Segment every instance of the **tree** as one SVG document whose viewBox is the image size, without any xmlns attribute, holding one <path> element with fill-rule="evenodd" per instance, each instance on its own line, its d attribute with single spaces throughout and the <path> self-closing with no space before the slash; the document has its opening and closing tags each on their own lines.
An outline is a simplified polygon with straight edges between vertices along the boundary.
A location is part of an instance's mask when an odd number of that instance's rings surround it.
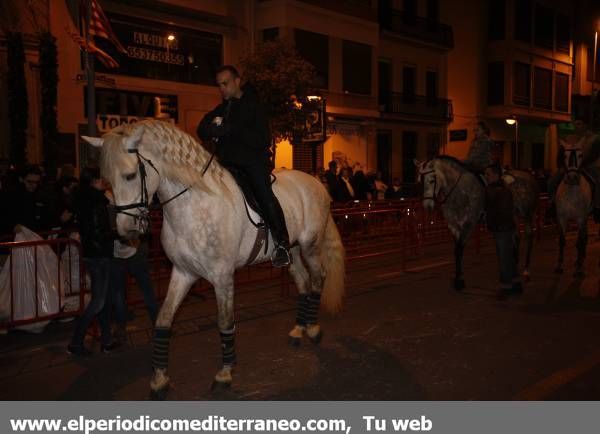
<svg viewBox="0 0 600 434">
<path fill-rule="evenodd" d="M 292 45 L 282 40 L 274 40 L 259 45 L 254 52 L 243 57 L 240 63 L 244 72 L 244 78 L 255 87 L 268 115 L 269 119 L 273 143 L 273 154 L 275 154 L 275 142 L 292 138 L 298 118 L 298 101 L 311 94 L 313 90 L 312 86 L 315 79 L 315 68 L 300 56 Z"/>
<path fill-rule="evenodd" d="M 45 165 L 49 175 L 53 179 L 57 170 L 58 156 L 58 137 L 57 114 L 57 95 L 58 73 L 56 38 L 48 32 L 43 32 L 39 35 L 40 41 L 39 54 L 41 92 L 41 102 L 42 108 L 40 117 L 40 121 L 42 133 Z"/>
<path fill-rule="evenodd" d="M 28 101 L 24 70 L 25 56 L 22 33 L 17 32 L 9 32 L 6 34 L 7 44 L 7 63 L 8 67 L 7 78 L 10 134 L 9 145 L 9 163 L 19 166 L 23 165 L 26 160 L 27 132 L 28 120 Z"/>
</svg>

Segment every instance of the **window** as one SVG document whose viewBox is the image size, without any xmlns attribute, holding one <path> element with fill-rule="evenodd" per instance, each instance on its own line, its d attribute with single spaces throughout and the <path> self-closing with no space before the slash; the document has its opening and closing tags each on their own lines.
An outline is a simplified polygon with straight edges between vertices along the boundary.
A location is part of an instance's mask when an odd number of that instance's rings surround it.
<svg viewBox="0 0 600 434">
<path fill-rule="evenodd" d="M 556 50 L 566 54 L 570 54 L 571 36 L 571 21 L 569 16 L 558 13 L 556 17 Z"/>
<path fill-rule="evenodd" d="M 554 14 L 553 10 L 539 4 L 535 4 L 535 44 L 540 47 L 551 49 L 553 49 L 554 33 Z"/>
<path fill-rule="evenodd" d="M 380 60 L 378 63 L 378 104 L 388 107 L 390 100 L 392 86 L 391 83 L 392 73 L 391 62 L 384 60 Z"/>
<path fill-rule="evenodd" d="M 545 148 L 545 143 L 538 143 L 534 142 L 532 145 L 531 168 L 535 170 L 544 168 Z"/>
<path fill-rule="evenodd" d="M 536 67 L 534 69 L 534 106 L 538 108 L 551 109 L 552 107 L 552 70 Z"/>
<path fill-rule="evenodd" d="M 426 71 L 426 98 L 428 104 L 435 104 L 437 100 L 438 94 L 438 83 L 437 72 L 433 71 Z"/>
<path fill-rule="evenodd" d="M 503 40 L 505 37 L 505 0 L 491 0 L 489 4 L 488 17 L 488 38 L 490 41 L 495 40 Z"/>
<path fill-rule="evenodd" d="M 295 29 L 295 46 L 300 55 L 313 65 L 316 71 L 316 79 L 314 85 L 319 88 L 324 89 L 328 88 L 329 53 L 329 40 L 328 36 L 299 29 Z"/>
<path fill-rule="evenodd" d="M 531 89 L 530 76 L 531 69 L 530 65 L 519 62 L 515 62 L 514 65 L 513 90 L 513 103 L 515 104 L 529 106 L 530 102 Z"/>
<path fill-rule="evenodd" d="M 272 27 L 274 28 L 270 28 L 264 29 L 262 31 L 262 36 L 263 42 L 272 41 L 278 38 L 279 36 L 279 28 L 277 27 Z"/>
<path fill-rule="evenodd" d="M 439 20 L 439 1 L 437 0 L 427 0 L 427 19 L 432 22 L 438 22 Z"/>
<path fill-rule="evenodd" d="M 411 25 L 416 23 L 417 9 L 417 4 L 416 0 L 403 0 L 403 20 L 405 24 Z"/>
<path fill-rule="evenodd" d="M 501 60 L 500 62 L 490 62 L 488 65 L 487 96 L 487 105 L 500 105 L 504 104 L 504 64 Z"/>
<path fill-rule="evenodd" d="M 532 4 L 531 0 L 518 0 L 514 2 L 515 6 L 515 29 L 514 35 L 515 39 L 521 41 L 529 43 L 531 42 L 532 9 Z"/>
<path fill-rule="evenodd" d="M 592 82 L 593 70 L 594 59 L 593 46 L 593 41 L 587 52 L 587 56 L 588 60 L 587 65 L 588 65 L 587 72 L 587 80 Z M 599 42 L 598 51 L 596 57 L 596 70 L 595 82 L 600 82 L 600 44 Z"/>
<path fill-rule="evenodd" d="M 439 0 L 427 0 L 427 9 L 426 13 L 427 21 L 427 30 L 431 32 L 437 32 L 439 29 Z"/>
<path fill-rule="evenodd" d="M 404 131 L 402 134 L 402 166 L 403 182 L 414 183 L 416 179 L 416 172 L 414 162 L 415 157 L 416 159 L 417 143 L 417 133 L 413 131 Z"/>
<path fill-rule="evenodd" d="M 416 82 L 416 67 L 406 66 L 403 69 L 403 100 L 406 102 L 414 102 L 415 98 Z"/>
<path fill-rule="evenodd" d="M 569 102 L 569 78 L 567 74 L 560 73 L 556 73 L 555 78 L 555 110 L 559 111 L 568 112 Z"/>
<path fill-rule="evenodd" d="M 427 141 L 427 158 L 430 159 L 440 154 L 441 138 L 441 134 L 437 132 L 433 132 L 428 134 Z"/>
<path fill-rule="evenodd" d="M 368 95 L 371 95 L 371 46 L 350 41 L 343 40 L 343 88 L 344 92 Z"/>
<path fill-rule="evenodd" d="M 95 63 L 98 72 L 188 83 L 215 85 L 215 72 L 223 63 L 223 35 L 215 33 L 211 33 L 133 17 L 107 13 L 113 30 L 119 40 L 127 50 L 126 55 L 117 51 L 113 44 L 101 38 L 97 40 L 98 47 L 112 56 L 119 64 L 119 68 L 108 68 L 100 62 Z M 175 36 L 172 41 L 166 37 L 171 34 Z"/>
</svg>

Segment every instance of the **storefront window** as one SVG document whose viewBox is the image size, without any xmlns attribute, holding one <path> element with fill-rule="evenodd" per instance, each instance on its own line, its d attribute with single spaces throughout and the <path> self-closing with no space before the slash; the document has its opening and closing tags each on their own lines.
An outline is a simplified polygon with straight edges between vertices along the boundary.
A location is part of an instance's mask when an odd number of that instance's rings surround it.
<svg viewBox="0 0 600 434">
<path fill-rule="evenodd" d="M 153 79 L 202 84 L 214 84 L 216 71 L 222 63 L 223 51 L 222 47 L 223 41 L 222 35 L 218 34 L 194 30 L 143 20 L 133 17 L 111 14 L 107 14 L 113 29 L 119 40 L 126 50 L 127 54 L 118 53 L 112 44 L 97 37 L 97 43 L 99 47 L 115 58 L 119 64 L 119 68 L 111 69 L 107 68 L 101 63 L 96 61 L 97 71 Z"/>
</svg>

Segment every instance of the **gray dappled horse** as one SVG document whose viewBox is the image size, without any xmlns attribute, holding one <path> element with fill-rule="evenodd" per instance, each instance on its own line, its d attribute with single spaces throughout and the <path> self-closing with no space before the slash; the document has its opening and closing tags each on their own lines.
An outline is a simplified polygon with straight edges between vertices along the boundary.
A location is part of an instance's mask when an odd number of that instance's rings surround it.
<svg viewBox="0 0 600 434">
<path fill-rule="evenodd" d="M 485 207 L 485 189 L 482 181 L 460 161 L 453 157 L 442 155 L 421 163 L 415 160 L 419 173 L 419 177 L 423 184 L 423 206 L 428 211 L 433 211 L 436 203 L 440 205 L 449 229 L 455 240 L 455 267 L 454 288 L 459 291 L 465 288 L 463 268 L 464 247 L 470 235 L 479 222 Z M 527 172 L 519 170 L 512 170 L 503 175 L 504 180 L 513 194 L 515 216 L 521 218 L 524 223 L 527 249 L 523 275 L 528 278 L 533 242 L 533 231 L 534 219 L 539 197 L 539 188 L 533 176 Z"/>
<path fill-rule="evenodd" d="M 587 228 L 587 221 L 593 205 L 592 196 L 592 185 L 580 168 L 583 156 L 583 150 L 580 142 L 573 147 L 561 140 L 561 143 L 565 149 L 565 162 L 566 172 L 557 189 L 555 201 L 559 232 L 559 253 L 555 273 L 563 273 L 564 250 L 566 242 L 565 236 L 569 222 L 575 221 L 578 233 L 576 242 L 577 256 L 574 275 L 581 278 L 584 274 L 584 264 L 588 237 Z"/>
<path fill-rule="evenodd" d="M 170 332 L 175 314 L 192 285 L 201 277 L 213 284 L 218 310 L 217 323 L 221 336 L 223 367 L 217 372 L 213 385 L 226 388 L 232 381 L 232 369 L 236 361 L 234 342 L 234 271 L 248 264 L 268 261 L 274 245 L 269 242 L 269 249 L 256 248 L 260 230 L 250 220 L 259 221 L 259 216 L 251 210 L 247 211 L 240 189 L 229 172 L 223 169 L 196 140 L 173 125 L 162 121 L 149 120 L 115 128 L 100 138 L 83 138 L 101 149 L 102 175 L 112 184 L 117 212 L 117 228 L 120 236 L 131 238 L 147 230 L 147 218 L 150 199 L 156 191 L 163 204 L 162 247 L 173 265 L 168 291 L 155 324 L 153 362 L 154 374 L 150 384 L 153 398 L 164 398 L 169 384 L 167 372 Z M 334 312 L 340 309 L 344 288 L 345 271 L 344 250 L 339 233 L 330 213 L 330 197 L 326 189 L 316 178 L 299 171 L 285 170 L 278 172 L 273 189 L 281 204 L 292 243 L 293 264 L 290 271 L 300 294 L 296 324 L 289 334 L 290 341 L 297 344 L 304 334 L 316 343 L 321 335 L 317 314 L 321 301 L 327 310 Z"/>
</svg>

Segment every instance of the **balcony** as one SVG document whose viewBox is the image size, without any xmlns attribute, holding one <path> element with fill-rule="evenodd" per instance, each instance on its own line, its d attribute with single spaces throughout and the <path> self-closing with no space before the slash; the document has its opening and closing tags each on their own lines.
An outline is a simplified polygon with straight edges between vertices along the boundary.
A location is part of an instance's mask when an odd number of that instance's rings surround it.
<svg viewBox="0 0 600 434">
<path fill-rule="evenodd" d="M 441 23 L 437 21 L 409 14 L 397 10 L 389 9 L 387 10 L 380 10 L 379 22 L 381 31 L 398 35 L 430 44 L 436 45 L 446 49 L 453 49 L 453 31 L 451 26 Z"/>
<path fill-rule="evenodd" d="M 387 114 L 413 116 L 420 119 L 425 119 L 437 121 L 448 122 L 452 121 L 453 117 L 453 110 L 452 101 L 448 99 L 393 92 L 380 95 L 379 102 L 380 111 Z"/>
</svg>

